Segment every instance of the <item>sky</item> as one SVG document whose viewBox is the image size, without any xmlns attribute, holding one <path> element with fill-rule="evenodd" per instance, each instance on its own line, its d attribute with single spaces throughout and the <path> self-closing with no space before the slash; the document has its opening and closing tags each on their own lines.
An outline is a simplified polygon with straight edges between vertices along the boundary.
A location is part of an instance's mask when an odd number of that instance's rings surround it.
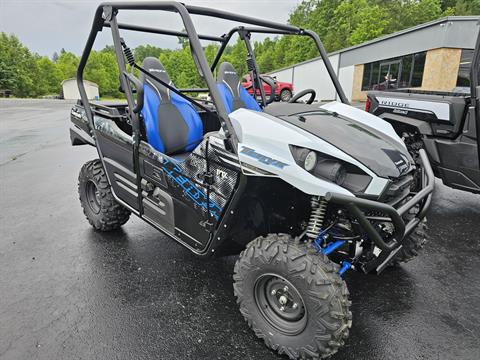
<svg viewBox="0 0 480 360">
<path fill-rule="evenodd" d="M 0 31 L 15 34 L 25 46 L 32 51 L 42 55 L 52 56 L 54 52 L 58 52 L 63 48 L 76 54 L 81 54 L 89 33 L 96 8 L 101 0 L 0 0 Z M 183 0 L 184 3 L 218 9 L 284 23 L 288 20 L 289 14 L 300 0 L 225 0 L 221 1 L 207 0 Z M 183 29 L 179 14 L 147 11 L 131 11 L 118 14 L 119 21 L 127 23 L 177 30 Z M 176 38 L 159 35 L 124 32 L 124 37 L 129 47 L 133 48 L 142 44 L 149 44 L 160 47 L 169 48 L 179 47 Z M 198 33 L 221 35 L 234 26 L 234 22 L 197 16 L 192 17 Z M 104 29 L 97 39 L 95 48 L 100 49 L 111 42 L 111 36 L 108 29 Z"/>
</svg>

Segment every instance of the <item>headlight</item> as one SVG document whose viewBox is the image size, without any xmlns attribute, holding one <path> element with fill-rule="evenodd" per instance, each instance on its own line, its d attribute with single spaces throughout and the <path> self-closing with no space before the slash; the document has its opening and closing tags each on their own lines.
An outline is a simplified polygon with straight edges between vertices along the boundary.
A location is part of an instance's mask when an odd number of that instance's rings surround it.
<svg viewBox="0 0 480 360">
<path fill-rule="evenodd" d="M 304 166 L 305 170 L 310 172 L 311 171 L 316 167 L 317 163 L 317 156 L 316 152 L 312 151 L 309 151 L 305 158 L 304 162 Z"/>
<path fill-rule="evenodd" d="M 356 166 L 352 164 L 312 150 L 291 145 L 290 146 L 291 152 L 297 164 L 315 176 L 327 180 L 345 188 L 355 193 L 363 192 L 367 187 L 372 179 L 369 175 Z"/>
<path fill-rule="evenodd" d="M 347 172 L 345 168 L 341 162 L 336 160 L 324 159 L 319 162 L 316 167 L 314 173 L 316 176 L 324 178 L 336 183 L 337 184 L 342 186 L 345 181 L 347 176 Z"/>
<path fill-rule="evenodd" d="M 316 168 L 318 157 L 316 152 L 305 148 L 293 147 L 292 146 L 292 150 L 294 150 L 294 156 L 296 163 L 307 171 L 310 172 Z"/>
</svg>

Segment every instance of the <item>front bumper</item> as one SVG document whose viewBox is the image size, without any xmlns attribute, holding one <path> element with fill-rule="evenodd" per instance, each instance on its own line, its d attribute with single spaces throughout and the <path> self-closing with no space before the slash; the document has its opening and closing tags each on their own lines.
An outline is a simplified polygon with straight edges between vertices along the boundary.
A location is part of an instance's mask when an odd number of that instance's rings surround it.
<svg viewBox="0 0 480 360">
<path fill-rule="evenodd" d="M 335 193 L 327 193 L 325 197 L 328 201 L 345 206 L 366 232 L 368 236 L 382 252 L 384 257 L 399 250 L 403 242 L 423 219 L 431 203 L 431 198 L 434 187 L 434 174 L 426 153 L 422 148 L 419 152 L 419 159 L 421 163 L 422 171 L 422 188 L 419 192 L 415 194 L 406 202 L 397 208 L 390 205 L 376 201 L 343 195 Z M 390 241 L 386 242 L 364 214 L 363 210 L 374 210 L 387 214 L 394 226 L 394 232 Z M 406 223 L 402 217 L 409 212 L 415 205 L 419 205 L 419 209 L 415 216 Z"/>
</svg>

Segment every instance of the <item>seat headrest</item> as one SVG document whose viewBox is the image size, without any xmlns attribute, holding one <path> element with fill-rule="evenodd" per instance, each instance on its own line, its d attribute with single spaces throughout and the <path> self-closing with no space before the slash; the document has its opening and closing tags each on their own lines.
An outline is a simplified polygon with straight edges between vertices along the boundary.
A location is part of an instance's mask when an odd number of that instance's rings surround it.
<svg viewBox="0 0 480 360">
<path fill-rule="evenodd" d="M 219 67 L 217 79 L 217 82 L 227 85 L 234 96 L 239 96 L 239 92 L 240 82 L 239 78 L 235 70 L 232 65 L 228 62 L 223 62 Z"/>
<path fill-rule="evenodd" d="M 163 65 L 158 58 L 151 57 L 146 57 L 142 63 L 142 68 L 161 80 L 170 85 L 173 85 Z M 160 92 L 162 99 L 166 101 L 170 99 L 170 90 L 160 83 L 152 78 L 149 77 L 142 73 L 140 73 L 139 76 L 140 81 L 145 84 L 149 84 L 155 88 Z"/>
</svg>

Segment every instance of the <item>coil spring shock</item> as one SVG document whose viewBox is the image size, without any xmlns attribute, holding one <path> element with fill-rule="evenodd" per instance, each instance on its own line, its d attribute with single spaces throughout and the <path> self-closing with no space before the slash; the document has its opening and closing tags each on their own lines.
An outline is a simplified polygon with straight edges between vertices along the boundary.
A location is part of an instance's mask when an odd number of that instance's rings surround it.
<svg viewBox="0 0 480 360">
<path fill-rule="evenodd" d="M 312 196 L 311 201 L 311 207 L 312 209 L 309 220 L 306 234 L 309 239 L 315 240 L 317 237 L 323 226 L 324 219 L 328 202 L 325 198 L 317 196 Z"/>
<path fill-rule="evenodd" d="M 255 63 L 252 57 L 250 56 L 248 56 L 247 59 L 247 67 L 248 71 L 254 71 L 255 69 Z"/>
<path fill-rule="evenodd" d="M 123 51 L 129 65 L 133 67 L 135 65 L 135 61 L 134 56 L 130 48 L 123 42 L 122 41 Z"/>
</svg>

